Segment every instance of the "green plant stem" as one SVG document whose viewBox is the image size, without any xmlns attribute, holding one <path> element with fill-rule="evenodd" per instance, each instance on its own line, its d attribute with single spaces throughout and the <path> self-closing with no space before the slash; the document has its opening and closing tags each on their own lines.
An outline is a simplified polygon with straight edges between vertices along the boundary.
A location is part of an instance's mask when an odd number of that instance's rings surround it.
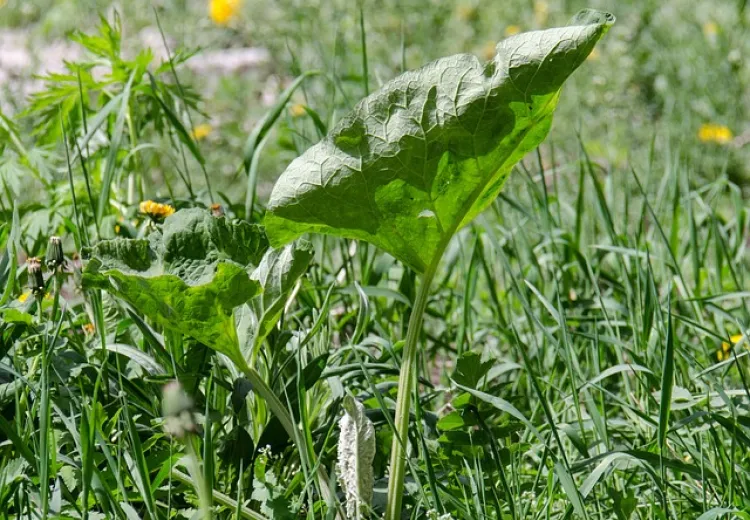
<svg viewBox="0 0 750 520">
<path fill-rule="evenodd" d="M 49 511 L 49 453 L 49 391 L 48 368 L 48 346 L 47 329 L 44 322 L 43 301 L 43 294 L 36 295 L 39 324 L 42 330 L 41 335 L 41 361 L 40 386 L 41 401 L 39 407 L 39 464 L 38 469 L 40 485 L 41 503 L 41 518 L 46 519 Z"/>
<path fill-rule="evenodd" d="M 397 395 L 394 438 L 392 443 L 388 495 L 388 499 L 385 516 L 385 520 L 396 520 L 401 518 L 401 508 L 403 495 L 405 466 L 407 453 L 409 418 L 411 395 L 416 376 L 417 342 L 421 332 L 424 314 L 427 304 L 433 279 L 436 273 L 439 259 L 442 255 L 437 255 L 435 260 L 422 276 L 408 325 Z"/>
<path fill-rule="evenodd" d="M 211 520 L 212 516 L 211 503 L 211 496 L 202 472 L 198 458 L 192 442 L 194 442 L 189 435 L 185 440 L 184 444 L 188 455 L 188 463 L 191 481 L 198 495 L 200 507 L 200 515 L 203 520 Z"/>
<path fill-rule="evenodd" d="M 58 320 L 57 316 L 60 306 L 60 299 L 62 287 L 62 274 L 59 269 L 56 269 L 54 276 L 54 297 L 51 318 L 51 320 L 54 324 Z"/>
<path fill-rule="evenodd" d="M 250 520 L 268 520 L 266 517 L 246 507 L 227 495 L 216 490 L 211 490 L 211 493 L 215 502 L 230 509 L 239 511 L 239 514 L 243 517 Z M 191 476 L 180 471 L 172 467 L 171 473 L 177 480 L 187 485 L 194 485 L 194 482 Z"/>
<path fill-rule="evenodd" d="M 308 456 L 307 446 L 303 439 L 300 439 L 300 433 L 294 422 L 292 417 L 287 408 L 279 399 L 270 387 L 256 370 L 250 367 L 243 359 L 238 365 L 252 386 L 255 393 L 259 396 L 264 399 L 269 409 L 277 418 L 299 450 L 300 456 L 303 460 L 311 460 Z M 340 505 L 330 493 L 328 475 L 325 469 L 322 465 L 318 465 L 317 470 L 317 474 L 321 492 L 323 497 L 327 503 L 335 502 L 338 510 Z M 337 518 L 342 518 L 341 511 L 337 511 Z"/>
</svg>

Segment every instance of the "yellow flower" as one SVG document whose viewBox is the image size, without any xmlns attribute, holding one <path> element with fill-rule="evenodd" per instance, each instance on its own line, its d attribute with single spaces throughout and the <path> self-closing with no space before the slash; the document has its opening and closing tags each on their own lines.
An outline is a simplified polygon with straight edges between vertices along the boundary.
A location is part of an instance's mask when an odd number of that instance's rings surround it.
<svg viewBox="0 0 750 520">
<path fill-rule="evenodd" d="M 31 291 L 27 291 L 18 296 L 18 301 L 21 303 L 25 303 L 32 294 L 32 292 Z M 53 298 L 52 294 L 45 294 L 44 299 L 49 301 L 53 299 Z"/>
<path fill-rule="evenodd" d="M 297 104 L 294 104 L 289 107 L 289 111 L 292 117 L 296 118 L 304 116 L 306 113 L 305 109 L 303 104 L 299 103 L 295 103 Z"/>
<path fill-rule="evenodd" d="M 210 0 L 209 9 L 209 15 L 213 22 L 219 25 L 227 25 L 231 20 L 237 16 L 241 6 L 241 0 Z"/>
<path fill-rule="evenodd" d="M 702 28 L 704 35 L 707 39 L 711 39 L 715 37 L 718 33 L 719 28 L 717 24 L 713 21 L 709 21 L 704 24 Z"/>
<path fill-rule="evenodd" d="M 485 60 L 489 60 L 493 59 L 496 54 L 496 42 L 492 41 L 487 41 L 482 50 L 482 54 Z"/>
<path fill-rule="evenodd" d="M 200 124 L 193 128 L 193 131 L 191 132 L 191 136 L 194 140 L 198 141 L 203 139 L 212 133 L 213 127 L 209 124 L 204 124 Z"/>
<path fill-rule="evenodd" d="M 87 323 L 82 326 L 82 329 L 85 335 L 93 335 L 95 331 L 95 326 L 91 323 Z"/>
<path fill-rule="evenodd" d="M 463 21 L 468 22 L 475 20 L 477 16 L 477 11 L 476 7 L 470 4 L 466 3 L 460 3 L 456 8 L 456 14 L 459 19 Z"/>
<path fill-rule="evenodd" d="M 542 26 L 546 25 L 548 18 L 549 10 L 549 6 L 547 2 L 543 0 L 539 0 L 534 3 L 534 12 L 535 18 L 537 25 Z"/>
<path fill-rule="evenodd" d="M 703 124 L 698 131 L 698 137 L 700 141 L 707 143 L 728 144 L 733 139 L 733 135 L 730 129 L 723 125 L 712 124 Z"/>
<path fill-rule="evenodd" d="M 722 342 L 722 346 L 721 350 L 717 351 L 717 359 L 720 361 L 731 358 L 731 351 L 732 347 L 737 345 L 743 338 L 743 334 L 737 334 L 730 337 L 730 342 Z"/>
<path fill-rule="evenodd" d="M 521 32 L 521 28 L 517 25 L 508 25 L 504 31 L 504 35 L 507 37 L 517 34 Z"/>
<path fill-rule="evenodd" d="M 211 204 L 210 209 L 212 216 L 217 217 L 221 217 L 225 216 L 225 211 L 222 205 L 218 203 L 213 203 L 215 204 Z"/>
<path fill-rule="evenodd" d="M 140 212 L 145 214 L 155 220 L 161 220 L 173 214 L 176 210 L 171 205 L 158 203 L 151 200 L 140 202 L 139 208 Z"/>
</svg>

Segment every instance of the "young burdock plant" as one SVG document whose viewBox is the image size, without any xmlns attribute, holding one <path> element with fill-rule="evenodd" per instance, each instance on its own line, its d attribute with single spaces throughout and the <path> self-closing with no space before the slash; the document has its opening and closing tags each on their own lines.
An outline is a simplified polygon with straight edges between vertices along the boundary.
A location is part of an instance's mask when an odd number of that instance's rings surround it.
<svg viewBox="0 0 750 520">
<path fill-rule="evenodd" d="M 515 35 L 497 44 L 495 57 L 486 64 L 467 54 L 443 58 L 394 79 L 358 104 L 328 136 L 290 164 L 278 181 L 272 193 L 265 222 L 271 245 L 282 246 L 309 231 L 367 241 L 385 250 L 420 274 L 420 284 L 413 304 L 406 334 L 398 389 L 385 520 L 401 518 L 411 396 L 415 385 L 418 342 L 432 282 L 445 250 L 455 233 L 479 215 L 499 194 L 514 165 L 547 137 L 563 83 L 586 58 L 615 20 L 611 14 L 584 9 L 566 27 Z"/>
</svg>

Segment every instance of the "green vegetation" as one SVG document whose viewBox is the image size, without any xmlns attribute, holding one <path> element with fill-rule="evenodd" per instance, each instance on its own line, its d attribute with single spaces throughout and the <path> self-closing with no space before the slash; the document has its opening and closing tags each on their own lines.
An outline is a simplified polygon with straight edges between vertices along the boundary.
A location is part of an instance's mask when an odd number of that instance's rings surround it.
<svg viewBox="0 0 750 520">
<path fill-rule="evenodd" d="M 156 6 L 138 0 L 99 19 L 99 28 L 70 34 L 83 53 L 24 100 L 4 90 L 0 134 L 0 518 L 303 518 L 565 519 L 750 519 L 749 231 L 742 97 L 750 86 L 750 70 L 740 58 L 750 47 L 742 36 L 750 18 L 742 1 L 707 11 L 676 1 L 605 6 L 619 16 L 615 26 L 610 15 L 588 10 L 565 27 L 501 38 L 524 29 L 561 25 L 578 4 L 537 2 L 487 6 L 472 2 L 309 3 L 214 0 L 214 5 Z M 163 30 L 162 41 L 214 46 L 267 44 L 272 67 L 218 80 L 186 66 L 202 55 L 172 44 L 162 60 L 125 35 L 148 24 Z M 66 19 L 53 4 L 28 6 L 8 0 L 3 25 L 30 25 L 30 37 L 43 42 L 84 26 L 103 5 L 70 2 L 79 19 Z M 263 105 L 256 96 L 276 76 L 273 99 Z M 338 13 L 336 30 L 320 29 Z"/>
</svg>

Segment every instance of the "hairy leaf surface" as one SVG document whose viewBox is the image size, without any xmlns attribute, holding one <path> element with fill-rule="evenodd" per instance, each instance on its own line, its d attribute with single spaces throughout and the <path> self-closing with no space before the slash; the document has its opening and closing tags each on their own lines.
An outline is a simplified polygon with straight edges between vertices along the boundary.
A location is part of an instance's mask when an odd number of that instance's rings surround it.
<svg viewBox="0 0 750 520">
<path fill-rule="evenodd" d="M 268 248 L 267 240 L 261 228 L 242 222 L 213 217 L 201 209 L 188 209 L 179 211 L 166 219 L 161 229 L 151 234 L 148 239 L 114 239 L 100 242 L 89 251 L 92 257 L 84 272 L 84 284 L 102 288 L 122 298 L 145 315 L 164 326 L 194 338 L 241 363 L 236 331 L 234 325 L 233 310 L 260 292 L 260 284 L 250 276 Z"/>
<path fill-rule="evenodd" d="M 256 309 L 260 317 L 257 331 L 254 340 L 256 348 L 266 338 L 281 316 L 287 298 L 300 277 L 304 275 L 313 257 L 313 248 L 309 242 L 301 240 L 293 244 L 290 244 L 282 248 L 269 250 L 263 258 L 260 264 L 250 277 L 254 280 L 258 280 L 263 290 L 262 295 L 258 298 Z"/>
<path fill-rule="evenodd" d="M 610 14 L 587 10 L 578 14 L 567 27 L 519 34 L 498 43 L 495 59 L 483 64 L 474 55 L 464 54 L 439 59 L 417 70 L 404 73 L 361 102 L 324 139 L 293 161 L 281 176 L 272 193 L 265 222 L 273 246 L 284 244 L 309 231 L 365 240 L 379 246 L 420 272 L 437 259 L 455 231 L 468 223 L 496 198 L 513 166 L 544 139 L 549 130 L 561 87 L 569 75 L 581 64 L 615 20 Z"/>
</svg>

